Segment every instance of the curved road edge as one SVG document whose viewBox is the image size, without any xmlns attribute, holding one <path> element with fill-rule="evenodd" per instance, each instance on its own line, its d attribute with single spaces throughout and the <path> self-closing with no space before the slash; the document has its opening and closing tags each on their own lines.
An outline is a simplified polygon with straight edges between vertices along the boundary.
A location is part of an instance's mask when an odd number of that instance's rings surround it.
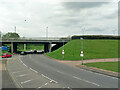
<svg viewBox="0 0 120 90">
<path fill-rule="evenodd" d="M 72 66 L 77 67 L 81 69 L 84 69 L 84 70 L 91 71 L 91 72 L 99 73 L 99 74 L 103 74 L 103 75 L 111 76 L 111 77 L 120 78 L 120 73 L 117 73 L 117 72 L 112 72 L 113 71 L 103 70 L 103 69 L 95 68 L 95 67 L 89 67 L 90 66 L 80 65 L 80 64 L 78 64 L 79 61 L 66 61 L 64 62 L 65 61 L 57 60 L 58 59 L 53 58 L 46 55 L 46 54 L 43 54 L 46 57 L 50 59 L 57 61 L 57 62 L 60 62 L 64 64 Z M 75 63 L 75 62 L 77 62 L 76 64 L 73 64 L 73 62 Z M 69 63 L 66 63 L 66 62 L 69 62 Z M 72 63 L 72 64 L 71 64 Z"/>
</svg>

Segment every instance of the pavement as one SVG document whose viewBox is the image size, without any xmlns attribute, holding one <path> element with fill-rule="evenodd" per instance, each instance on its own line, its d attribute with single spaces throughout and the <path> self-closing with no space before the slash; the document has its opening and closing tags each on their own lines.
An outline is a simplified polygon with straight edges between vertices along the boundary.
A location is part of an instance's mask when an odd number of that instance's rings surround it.
<svg viewBox="0 0 120 90">
<path fill-rule="evenodd" d="M 0 60 L 0 89 L 2 89 L 2 60 Z"/>
<path fill-rule="evenodd" d="M 6 68 L 6 63 L 7 59 L 4 59 L 0 60 L 0 88 L 5 89 L 11 88 L 12 89 L 16 88 L 16 87 L 10 75 L 9 74 L 8 70 Z"/>
<path fill-rule="evenodd" d="M 9 60 L 7 67 L 8 68 L 10 73 L 11 73 L 15 80 L 14 81 L 19 84 L 17 85 L 23 88 L 38 88 L 36 89 L 43 88 L 66 88 L 72 90 L 72 88 L 118 88 L 118 78 L 113 77 L 102 74 L 97 73 L 89 71 L 72 66 L 63 64 L 64 63 L 58 62 L 56 61 L 48 58 L 42 55 L 35 55 L 31 54 L 33 55 L 24 55 L 26 56 L 15 55 L 13 60 Z"/>
</svg>

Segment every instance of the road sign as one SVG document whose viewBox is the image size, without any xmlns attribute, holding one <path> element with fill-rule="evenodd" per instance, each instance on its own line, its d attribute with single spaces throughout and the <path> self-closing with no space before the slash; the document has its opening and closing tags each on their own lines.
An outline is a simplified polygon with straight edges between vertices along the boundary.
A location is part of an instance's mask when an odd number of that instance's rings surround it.
<svg viewBox="0 0 120 90">
<path fill-rule="evenodd" d="M 81 54 L 79 55 L 82 57 L 85 55 Z"/>
<path fill-rule="evenodd" d="M 81 50 L 81 54 L 83 54 L 83 50 Z"/>
<path fill-rule="evenodd" d="M 62 54 L 64 54 L 64 50 L 62 50 Z"/>
</svg>

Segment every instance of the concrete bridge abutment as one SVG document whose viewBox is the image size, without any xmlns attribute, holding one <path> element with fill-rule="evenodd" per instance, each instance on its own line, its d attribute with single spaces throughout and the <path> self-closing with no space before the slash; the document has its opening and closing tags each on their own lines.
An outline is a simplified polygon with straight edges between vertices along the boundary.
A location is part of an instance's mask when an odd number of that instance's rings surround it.
<svg viewBox="0 0 120 90">
<path fill-rule="evenodd" d="M 45 53 L 50 52 L 51 52 L 52 47 L 52 43 L 45 43 L 44 46 L 44 51 Z"/>
<path fill-rule="evenodd" d="M 17 43 L 13 42 L 11 42 L 11 53 L 16 53 L 17 51 Z"/>
</svg>

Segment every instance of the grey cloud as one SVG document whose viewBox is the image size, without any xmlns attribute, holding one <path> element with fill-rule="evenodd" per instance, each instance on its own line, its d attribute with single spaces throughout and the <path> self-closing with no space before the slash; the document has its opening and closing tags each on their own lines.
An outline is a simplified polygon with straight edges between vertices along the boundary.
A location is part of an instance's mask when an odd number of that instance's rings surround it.
<svg viewBox="0 0 120 90">
<path fill-rule="evenodd" d="M 107 4 L 109 2 L 65 2 L 62 4 L 65 8 L 73 10 L 71 9 L 76 10 L 77 10 L 89 8 L 98 7 L 104 4 Z"/>
<path fill-rule="evenodd" d="M 113 12 L 112 14 L 105 16 L 104 16 L 101 18 L 108 19 L 114 19 L 118 17 L 118 11 Z"/>
</svg>

